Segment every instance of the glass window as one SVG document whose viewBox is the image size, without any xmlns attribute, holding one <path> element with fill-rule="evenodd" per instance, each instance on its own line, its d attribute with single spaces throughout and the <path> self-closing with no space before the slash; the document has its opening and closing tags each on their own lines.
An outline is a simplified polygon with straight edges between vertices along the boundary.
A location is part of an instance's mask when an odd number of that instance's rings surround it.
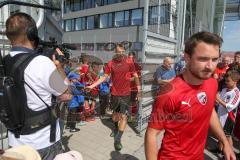
<svg viewBox="0 0 240 160">
<path fill-rule="evenodd" d="M 143 19 L 143 10 L 141 9 L 134 9 L 136 10 L 132 10 L 131 19 L 131 25 L 142 25 L 143 21 L 142 23 Z"/>
<path fill-rule="evenodd" d="M 71 19 L 71 31 L 74 31 L 75 29 L 75 20 L 73 19 Z"/>
<path fill-rule="evenodd" d="M 108 26 L 108 14 L 104 14 L 100 15 L 100 28 L 107 28 Z"/>
<path fill-rule="evenodd" d="M 69 20 L 65 20 L 65 28 L 66 26 L 65 31 L 71 31 L 72 29 L 72 20 L 70 18 Z"/>
<path fill-rule="evenodd" d="M 124 11 L 124 25 L 127 26 L 129 25 L 129 11 Z"/>
<path fill-rule="evenodd" d="M 80 0 L 74 0 L 73 7 L 74 11 L 79 11 L 80 9 Z"/>
<path fill-rule="evenodd" d="M 80 0 L 80 10 L 83 10 L 84 8 L 84 1 L 86 0 Z"/>
<path fill-rule="evenodd" d="M 94 18 L 94 28 L 99 28 L 100 20 L 99 19 L 99 15 L 95 15 Z"/>
<path fill-rule="evenodd" d="M 113 25 L 113 15 L 114 14 L 110 13 L 108 15 L 108 27 L 112 27 Z"/>
<path fill-rule="evenodd" d="M 94 8 L 96 4 L 96 0 L 91 0 L 91 8 Z"/>
<path fill-rule="evenodd" d="M 155 6 L 150 8 L 149 20 L 149 24 L 154 25 L 152 24 L 157 24 L 158 22 L 158 13 L 159 7 Z"/>
<path fill-rule="evenodd" d="M 102 0 L 102 5 L 107 5 L 108 4 L 108 0 Z"/>
<path fill-rule="evenodd" d="M 96 0 L 96 7 L 103 5 L 102 4 L 101 0 Z"/>
<path fill-rule="evenodd" d="M 117 0 L 108 0 L 108 4 L 112 4 L 117 3 Z"/>
<path fill-rule="evenodd" d="M 160 19 L 160 23 L 162 24 L 166 24 L 169 23 L 170 15 L 169 14 L 170 10 L 170 6 L 168 5 L 162 5 L 160 11 L 160 15 L 161 15 Z"/>
<path fill-rule="evenodd" d="M 115 22 L 114 20 L 115 24 L 114 22 L 115 26 L 115 27 L 119 27 L 124 26 L 124 12 L 123 11 L 121 12 L 115 12 Z"/>
<path fill-rule="evenodd" d="M 149 20 L 149 24 L 165 24 L 169 23 L 169 12 L 170 6 L 165 4 L 163 5 L 161 5 L 160 8 L 160 14 L 159 11 L 159 7 L 155 6 L 150 8 Z M 158 22 L 158 18 L 160 15 L 160 22 Z"/>
<path fill-rule="evenodd" d="M 94 29 L 94 16 L 90 16 L 88 17 L 87 18 L 87 29 Z"/>
<path fill-rule="evenodd" d="M 78 18 L 76 19 L 75 20 L 75 30 L 82 30 L 82 18 Z"/>
<path fill-rule="evenodd" d="M 89 8 L 88 5 L 88 1 L 90 0 L 84 0 L 84 9 L 88 9 Z"/>
<path fill-rule="evenodd" d="M 86 17 L 83 17 L 81 18 L 82 30 L 86 29 Z"/>
<path fill-rule="evenodd" d="M 99 26 L 101 28 L 105 28 L 112 27 L 112 13 L 106 13 L 108 14 L 104 14 L 100 15 L 100 19 Z"/>
<path fill-rule="evenodd" d="M 65 1 L 64 13 L 65 12 L 66 13 L 70 12 L 71 8 L 71 1 L 69 0 L 70 1 Z"/>
</svg>

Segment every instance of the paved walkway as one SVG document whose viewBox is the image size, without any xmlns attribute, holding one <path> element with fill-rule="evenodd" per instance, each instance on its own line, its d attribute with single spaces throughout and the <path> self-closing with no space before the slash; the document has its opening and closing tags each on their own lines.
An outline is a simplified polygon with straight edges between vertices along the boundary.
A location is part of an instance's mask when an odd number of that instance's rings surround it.
<svg viewBox="0 0 240 160">
<path fill-rule="evenodd" d="M 90 122 L 85 126 L 80 126 L 80 131 L 74 134 L 70 133 L 66 129 L 63 138 L 64 144 L 66 149 L 76 150 L 82 153 L 84 160 L 145 160 L 144 149 L 144 132 L 143 136 L 139 136 L 135 133 L 131 127 L 127 126 L 126 130 L 123 135 L 122 139 L 123 149 L 119 152 L 114 150 L 113 142 L 113 138 L 109 136 L 111 132 L 110 128 L 112 125 L 110 121 L 105 119 L 105 120 L 96 119 L 96 122 Z M 205 150 L 205 160 L 218 160 L 218 157 L 207 150 Z M 213 139 L 209 138 L 208 142 L 208 146 L 212 147 L 217 144 Z M 161 141 L 162 133 L 159 137 L 159 141 Z"/>
<path fill-rule="evenodd" d="M 96 121 L 87 123 L 88 124 L 84 126 L 80 126 L 80 131 L 74 134 L 70 133 L 65 129 L 63 139 L 65 145 L 72 150 L 76 150 L 82 153 L 84 160 L 141 160 L 145 160 L 144 153 L 144 137 L 138 136 L 128 125 L 123 135 L 122 140 L 123 149 L 119 152 L 115 151 L 113 144 L 114 142 L 113 137 L 110 137 L 111 129 L 112 125 L 110 121 L 106 119 L 104 120 L 96 119 Z"/>
</svg>

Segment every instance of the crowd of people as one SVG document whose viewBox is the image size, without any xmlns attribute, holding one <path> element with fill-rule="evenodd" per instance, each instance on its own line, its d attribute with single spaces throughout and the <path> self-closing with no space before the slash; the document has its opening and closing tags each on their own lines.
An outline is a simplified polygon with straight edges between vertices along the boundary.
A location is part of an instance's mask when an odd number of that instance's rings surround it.
<svg viewBox="0 0 240 160">
<path fill-rule="evenodd" d="M 165 57 L 162 64 L 157 69 L 154 75 L 158 90 L 151 116 L 145 136 L 145 151 L 147 160 L 186 159 L 204 159 L 203 151 L 205 146 L 209 127 L 218 140 L 218 147 L 214 150 L 224 155 L 226 160 L 235 160 L 232 138 L 233 135 L 240 139 L 240 111 L 239 107 L 240 52 L 235 53 L 234 62 L 230 64 L 230 58 L 226 56 L 219 62 L 222 39 L 218 35 L 207 32 L 199 32 L 190 37 L 185 44 L 184 53 L 173 67 L 173 58 Z M 123 147 L 121 141 L 129 117 L 136 116 L 138 101 L 141 97 L 141 67 L 135 60 L 135 52 L 129 52 L 127 55 L 123 44 L 116 44 L 113 58 L 105 64 L 95 61 L 90 61 L 88 55 L 82 55 L 81 64 L 75 70 L 69 60 L 62 63 L 57 59 L 56 54 L 63 55 L 62 51 L 57 48 L 51 58 L 39 55 L 32 59 L 24 71 L 24 83 L 21 84 L 26 94 L 26 103 L 24 107 L 30 109 L 33 117 L 47 111 L 52 116 L 52 111 L 49 106 L 53 108 L 53 100 L 67 104 L 68 110 L 66 127 L 71 133 L 80 131 L 76 124 L 83 125 L 91 121 L 95 121 L 98 97 L 100 104 L 100 117 L 105 118 L 107 107 L 112 110 L 112 121 L 114 127 L 110 136 L 114 138 L 114 146 L 116 151 L 120 151 Z M 59 159 L 64 156 L 75 155 L 82 159 L 78 153 L 63 154 L 61 138 L 63 122 L 57 118 L 50 117 L 44 125 L 40 124 L 37 128 L 26 133 L 20 132 L 18 136 L 10 131 L 8 132 L 9 140 L 9 146 L 13 148 L 27 144 L 37 151 L 38 159 L 48 160 Z M 11 43 L 10 59 L 16 60 L 22 53 L 29 54 L 36 54 L 38 39 L 36 24 L 32 17 L 24 13 L 15 13 L 9 17 L 6 23 L 6 34 Z M 159 151 L 157 145 L 157 136 L 165 129 L 161 147 Z M 14 64 L 6 63 L 6 65 L 13 66 Z"/>
</svg>

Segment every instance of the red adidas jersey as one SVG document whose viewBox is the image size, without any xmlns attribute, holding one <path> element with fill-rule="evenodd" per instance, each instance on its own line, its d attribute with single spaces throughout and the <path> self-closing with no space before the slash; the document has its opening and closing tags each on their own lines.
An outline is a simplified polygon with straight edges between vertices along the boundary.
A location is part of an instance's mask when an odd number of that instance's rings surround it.
<svg viewBox="0 0 240 160">
<path fill-rule="evenodd" d="M 105 68 L 104 73 L 110 75 L 111 75 L 112 86 L 111 89 L 111 94 L 115 96 L 126 96 L 130 95 L 130 84 L 131 74 L 135 72 L 135 67 L 133 61 L 125 56 L 124 56 L 119 60 L 114 59 L 110 61 L 109 61 Z"/>
<path fill-rule="evenodd" d="M 173 81 L 165 86 L 164 89 L 160 89 L 159 95 L 156 99 L 151 116 L 149 123 L 149 127 L 160 130 L 164 129 L 165 133 L 163 138 L 161 147 L 158 154 L 158 160 L 174 159 L 175 160 L 204 160 L 204 149 L 208 132 L 210 120 L 211 115 L 213 110 L 215 99 L 217 91 L 217 81 L 212 78 L 206 80 L 200 85 L 194 86 L 187 83 L 180 77 L 176 77 Z"/>
</svg>

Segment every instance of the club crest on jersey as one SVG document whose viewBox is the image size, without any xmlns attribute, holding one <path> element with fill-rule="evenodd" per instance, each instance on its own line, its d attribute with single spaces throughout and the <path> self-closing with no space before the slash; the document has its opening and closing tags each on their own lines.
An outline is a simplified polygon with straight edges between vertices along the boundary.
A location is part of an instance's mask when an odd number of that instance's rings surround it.
<svg viewBox="0 0 240 160">
<path fill-rule="evenodd" d="M 197 94 L 198 101 L 203 105 L 206 105 L 207 101 L 207 97 L 205 92 L 201 92 Z"/>
</svg>

